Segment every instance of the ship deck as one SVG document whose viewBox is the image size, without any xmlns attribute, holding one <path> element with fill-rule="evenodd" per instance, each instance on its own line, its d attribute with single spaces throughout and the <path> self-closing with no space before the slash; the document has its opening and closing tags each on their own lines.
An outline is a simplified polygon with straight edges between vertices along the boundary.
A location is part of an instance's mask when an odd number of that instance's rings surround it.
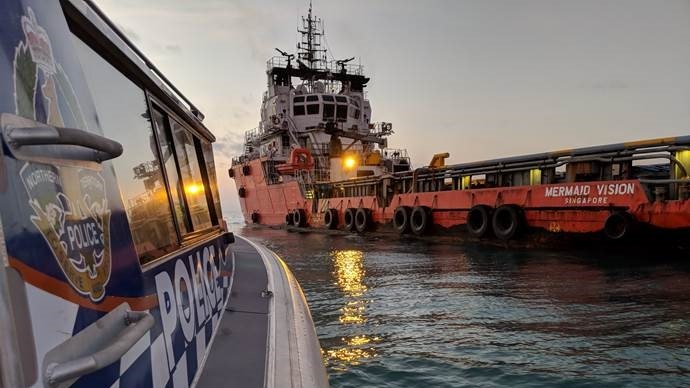
<svg viewBox="0 0 690 388">
<path fill-rule="evenodd" d="M 290 387 L 295 388 L 328 387 L 328 380 L 322 359 L 318 340 L 308 306 L 298 283 L 284 262 L 271 251 L 237 235 L 231 248 L 234 271 L 230 298 L 223 314 L 196 387 Z"/>
</svg>

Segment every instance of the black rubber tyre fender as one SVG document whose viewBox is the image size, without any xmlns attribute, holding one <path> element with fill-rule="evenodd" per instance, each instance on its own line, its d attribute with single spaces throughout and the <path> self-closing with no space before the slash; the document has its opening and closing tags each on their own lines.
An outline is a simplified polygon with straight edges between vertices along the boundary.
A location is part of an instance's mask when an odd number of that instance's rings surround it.
<svg viewBox="0 0 690 388">
<path fill-rule="evenodd" d="M 293 212 L 288 212 L 285 217 L 285 224 L 288 225 L 293 225 Z"/>
<path fill-rule="evenodd" d="M 412 209 L 410 216 L 410 228 L 413 233 L 417 235 L 422 235 L 426 233 L 433 222 L 432 217 L 431 209 L 425 206 L 417 206 Z"/>
<path fill-rule="evenodd" d="M 303 227 L 307 226 L 307 218 L 306 213 L 304 209 L 295 209 L 293 212 L 293 223 L 294 225 L 299 227 Z"/>
<path fill-rule="evenodd" d="M 251 171 L 251 169 L 249 165 L 245 165 L 243 166 L 242 167 L 242 173 L 245 177 L 246 176 L 250 175 Z"/>
<path fill-rule="evenodd" d="M 252 212 L 251 215 L 251 219 L 252 223 L 256 224 L 260 222 L 260 214 L 257 212 Z"/>
<path fill-rule="evenodd" d="M 635 219 L 630 213 L 623 211 L 617 211 L 610 214 L 605 221 L 603 231 L 605 236 L 610 240 L 620 241 L 629 237 L 633 229 Z"/>
<path fill-rule="evenodd" d="M 492 221 L 491 214 L 491 208 L 484 205 L 476 205 L 470 209 L 467 215 L 466 228 L 468 233 L 472 236 L 479 238 L 485 237 L 492 229 L 491 225 Z"/>
<path fill-rule="evenodd" d="M 234 178 L 235 174 L 234 170 L 235 169 L 232 168 L 228 169 L 228 173 L 230 178 Z"/>
<path fill-rule="evenodd" d="M 336 229 L 338 225 L 338 213 L 336 209 L 328 209 L 324 214 L 324 225 L 329 229 Z"/>
<path fill-rule="evenodd" d="M 408 206 L 400 206 L 396 208 L 393 217 L 393 226 L 396 231 L 401 234 L 409 233 L 410 229 L 410 216 L 412 209 Z"/>
<path fill-rule="evenodd" d="M 344 213 L 343 219 L 344 223 L 345 229 L 349 231 L 354 231 L 356 230 L 355 221 L 356 209 L 352 208 L 347 208 Z"/>
<path fill-rule="evenodd" d="M 491 225 L 494 233 L 500 240 L 510 240 L 521 230 L 523 222 L 520 210 L 517 206 L 509 205 L 504 205 L 497 208 L 493 213 Z"/>
<path fill-rule="evenodd" d="M 357 208 L 355 215 L 355 227 L 358 233 L 362 233 L 368 230 L 371 224 L 371 210 L 364 208 Z"/>
<path fill-rule="evenodd" d="M 238 190 L 238 196 L 241 198 L 245 198 L 247 193 L 246 194 L 246 189 L 244 187 L 240 187 Z"/>
</svg>

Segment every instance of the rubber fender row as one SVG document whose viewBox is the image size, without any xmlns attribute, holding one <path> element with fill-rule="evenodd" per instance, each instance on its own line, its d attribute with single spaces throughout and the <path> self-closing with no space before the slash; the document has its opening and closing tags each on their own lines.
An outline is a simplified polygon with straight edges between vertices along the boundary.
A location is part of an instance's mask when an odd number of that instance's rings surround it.
<svg viewBox="0 0 690 388">
<path fill-rule="evenodd" d="M 510 240 L 523 230 L 526 225 L 523 211 L 520 207 L 512 205 L 502 205 L 495 209 L 484 205 L 478 205 L 471 208 L 467 215 L 466 229 L 469 234 L 478 238 L 488 237 L 491 233 L 501 240 Z"/>
<path fill-rule="evenodd" d="M 527 225 L 523 209 L 515 205 L 503 205 L 494 209 L 485 205 L 478 205 L 471 208 L 468 212 L 466 226 L 467 232 L 471 235 L 478 238 L 483 238 L 492 234 L 502 240 L 509 240 L 515 237 L 526 228 Z M 635 230 L 635 218 L 629 213 L 625 211 L 613 211 L 607 218 L 603 226 L 603 232 L 606 237 L 611 240 L 621 240 L 626 238 Z"/>
<path fill-rule="evenodd" d="M 363 233 L 370 229 L 372 225 L 372 217 L 371 210 L 366 208 L 347 208 L 344 212 L 343 220 L 344 226 L 347 231 Z"/>
<path fill-rule="evenodd" d="M 429 231 L 431 226 L 433 225 L 433 218 L 431 208 L 424 206 L 417 206 L 413 207 L 405 206 L 401 206 L 395 209 L 393 220 L 393 227 L 401 234 L 405 234 L 411 232 L 417 235 L 422 235 Z"/>
<path fill-rule="evenodd" d="M 306 211 L 303 209 L 296 209 L 286 214 L 285 221 L 286 225 L 292 225 L 300 227 L 306 227 L 308 224 Z"/>
</svg>

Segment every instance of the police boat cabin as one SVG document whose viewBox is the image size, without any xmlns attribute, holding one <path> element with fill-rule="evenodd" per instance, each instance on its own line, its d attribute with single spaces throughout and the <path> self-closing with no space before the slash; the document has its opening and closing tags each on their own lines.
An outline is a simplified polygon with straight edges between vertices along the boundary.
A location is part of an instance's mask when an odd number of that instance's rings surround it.
<svg viewBox="0 0 690 388">
<path fill-rule="evenodd" d="M 0 388 L 30 387 L 324 387 L 328 384 L 313 323 L 299 285 L 281 260 L 267 249 L 229 232 L 222 217 L 212 146 L 215 137 L 203 123 L 204 116 L 194 104 L 163 75 L 91 1 L 4 0 L 0 5 L 0 192 Z"/>
<path fill-rule="evenodd" d="M 566 236 L 592 237 L 598 240 L 626 240 L 634 233 L 643 238 L 652 235 L 671 238 L 674 246 L 685 242 L 678 234 L 690 232 L 690 136 L 684 136 L 598 146 L 451 165 L 445 165 L 450 153 L 438 153 L 427 166 L 413 168 L 406 150 L 388 148 L 388 138 L 394 133 L 391 122 L 374 122 L 372 105 L 364 90 L 370 79 L 352 58 L 328 61 L 322 44 L 323 32 L 321 19 L 314 17 L 310 9 L 299 31 L 302 35 L 296 55 L 280 50 L 281 56 L 272 58 L 267 62 L 268 89 L 264 95 L 259 126 L 246 132 L 244 153 L 235 158 L 229 173 L 236 183 L 240 203 L 246 220 L 250 223 L 316 229 L 337 229 L 358 233 L 391 231 L 402 234 L 447 234 L 469 240 L 527 242 L 530 236 L 547 234 L 557 245 Z"/>
</svg>

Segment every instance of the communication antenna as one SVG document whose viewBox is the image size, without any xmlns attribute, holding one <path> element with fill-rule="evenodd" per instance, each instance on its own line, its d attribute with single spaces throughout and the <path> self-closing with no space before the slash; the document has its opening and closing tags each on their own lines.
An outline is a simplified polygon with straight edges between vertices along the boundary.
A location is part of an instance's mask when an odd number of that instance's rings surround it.
<svg viewBox="0 0 690 388">
<path fill-rule="evenodd" d="M 312 14 L 312 4 L 310 0 L 309 10 L 307 18 L 302 17 L 302 28 L 297 30 L 301 35 L 301 41 L 297 44 L 298 54 L 298 59 L 302 61 L 308 67 L 313 70 L 326 69 L 326 49 L 322 48 L 323 24 L 321 18 L 315 18 Z"/>
</svg>

